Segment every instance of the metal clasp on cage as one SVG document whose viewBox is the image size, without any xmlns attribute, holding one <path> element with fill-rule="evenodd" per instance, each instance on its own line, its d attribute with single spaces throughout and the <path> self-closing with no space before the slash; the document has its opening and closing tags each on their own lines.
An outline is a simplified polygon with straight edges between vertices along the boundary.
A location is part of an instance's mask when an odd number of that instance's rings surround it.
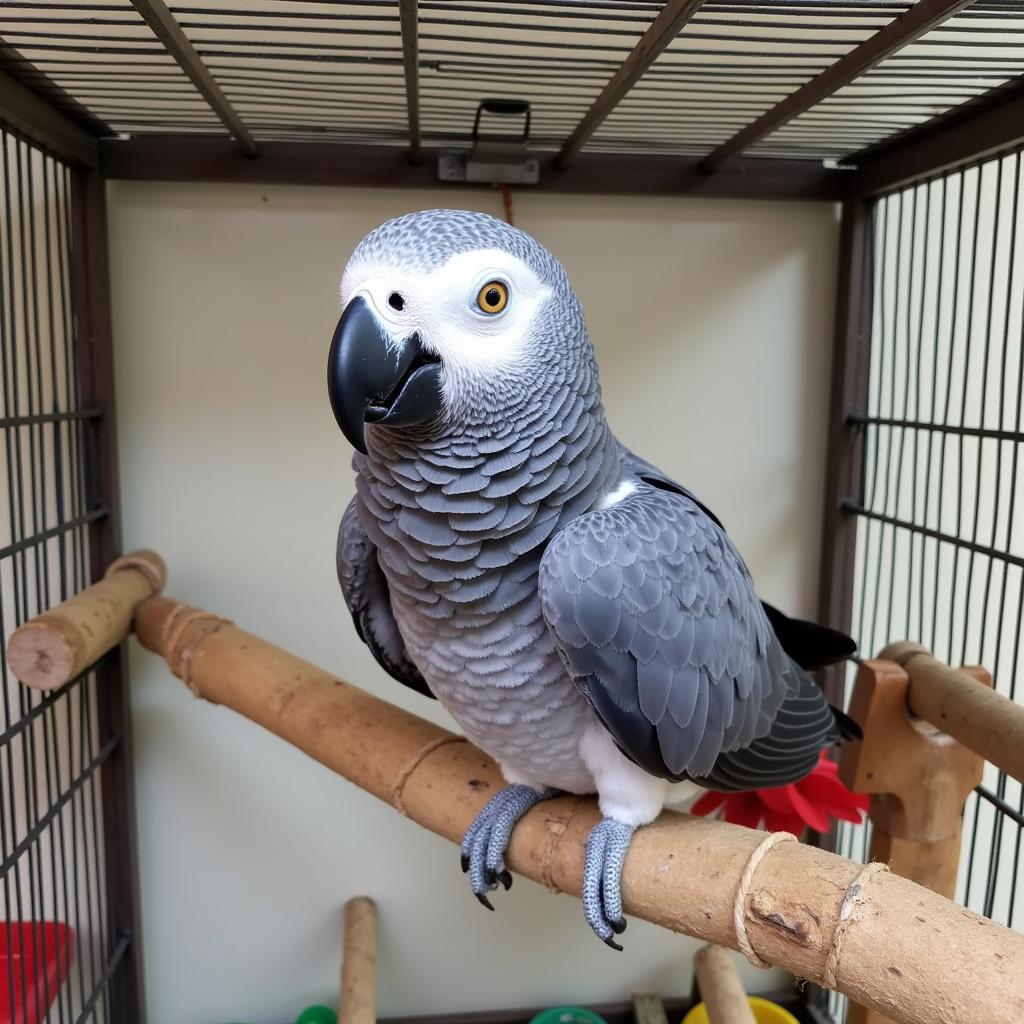
<svg viewBox="0 0 1024 1024">
<path fill-rule="evenodd" d="M 531 114 L 529 101 L 514 99 L 490 98 L 481 101 L 476 112 L 472 133 L 472 147 L 468 152 L 451 150 L 441 152 L 438 164 L 438 178 L 443 181 L 495 184 L 537 184 L 539 177 L 539 160 L 527 155 Z M 522 117 L 521 130 L 517 133 L 489 130 L 481 134 L 481 122 L 485 114 L 499 118 Z"/>
</svg>

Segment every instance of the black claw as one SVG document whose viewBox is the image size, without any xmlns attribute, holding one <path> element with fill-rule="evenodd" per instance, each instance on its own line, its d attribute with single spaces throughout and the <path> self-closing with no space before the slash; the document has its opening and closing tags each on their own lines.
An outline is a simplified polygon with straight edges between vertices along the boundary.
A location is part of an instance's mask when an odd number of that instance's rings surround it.
<svg viewBox="0 0 1024 1024">
<path fill-rule="evenodd" d="M 477 899 L 484 907 L 493 912 L 495 908 L 493 906 L 490 902 L 486 894 L 475 894 Z"/>
<path fill-rule="evenodd" d="M 507 869 L 504 869 L 497 877 L 497 881 L 501 883 L 507 892 L 511 887 L 513 882 L 513 877 Z"/>
<path fill-rule="evenodd" d="M 613 938 L 609 937 L 602 940 L 606 945 L 613 949 L 617 951 L 623 951 L 623 947 L 616 942 L 615 942 Z"/>
<path fill-rule="evenodd" d="M 461 868 L 463 873 L 468 873 L 470 866 L 470 857 L 462 853 L 460 857 Z"/>
<path fill-rule="evenodd" d="M 626 929 L 627 925 L 627 920 L 623 917 L 615 921 L 609 922 L 610 926 L 615 934 L 621 935 Z"/>
</svg>

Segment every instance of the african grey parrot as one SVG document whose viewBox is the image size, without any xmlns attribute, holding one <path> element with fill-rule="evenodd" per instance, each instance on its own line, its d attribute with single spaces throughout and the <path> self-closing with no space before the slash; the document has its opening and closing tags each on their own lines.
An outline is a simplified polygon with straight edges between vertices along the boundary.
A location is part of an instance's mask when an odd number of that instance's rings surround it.
<svg viewBox="0 0 1024 1024">
<path fill-rule="evenodd" d="M 514 825 L 531 806 L 559 791 L 597 793 L 603 818 L 588 839 L 583 887 L 586 920 L 608 945 L 624 927 L 620 891 L 621 869 L 634 831 L 657 817 L 676 782 L 693 780 L 706 788 L 731 791 L 778 786 L 799 780 L 816 766 L 820 750 L 838 741 L 846 723 L 804 671 L 849 656 L 855 648 L 844 634 L 787 618 L 758 600 L 747 568 L 717 519 L 687 490 L 620 444 L 606 421 L 592 348 L 579 303 L 559 262 L 530 236 L 484 214 L 436 209 L 394 219 L 367 235 L 349 260 L 341 284 L 342 312 L 329 355 L 329 392 L 337 422 L 353 446 L 357 493 L 342 517 L 337 546 L 339 579 L 357 630 L 385 671 L 419 692 L 440 699 L 470 739 L 496 759 L 508 784 L 482 810 L 463 839 L 461 859 L 475 894 L 490 909 L 487 892 L 512 881 L 502 859 Z"/>
</svg>

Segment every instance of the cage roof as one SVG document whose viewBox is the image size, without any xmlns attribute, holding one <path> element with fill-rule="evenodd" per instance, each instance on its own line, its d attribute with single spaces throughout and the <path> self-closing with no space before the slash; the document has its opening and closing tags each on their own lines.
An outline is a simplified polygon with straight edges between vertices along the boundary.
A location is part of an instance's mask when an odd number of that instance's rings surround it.
<svg viewBox="0 0 1024 1024">
<path fill-rule="evenodd" d="M 415 158 L 425 149 L 468 145 L 478 103 L 485 98 L 526 99 L 531 107 L 530 149 L 564 167 L 581 155 L 685 157 L 709 173 L 737 157 L 851 165 L 973 109 L 1024 95 L 1024 3 L 1009 0 L 668 0 L 314 0 L 36 0 L 0 7 L 1 68 L 97 138 L 121 140 L 163 136 L 234 140 L 252 157 L 266 144 L 293 142 L 408 148 Z"/>
</svg>

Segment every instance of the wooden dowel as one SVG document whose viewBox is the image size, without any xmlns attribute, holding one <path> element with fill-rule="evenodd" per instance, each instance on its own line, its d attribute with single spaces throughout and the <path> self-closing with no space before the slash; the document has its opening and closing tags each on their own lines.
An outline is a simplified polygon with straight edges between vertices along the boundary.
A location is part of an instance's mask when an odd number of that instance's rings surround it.
<svg viewBox="0 0 1024 1024">
<path fill-rule="evenodd" d="M 906 669 L 890 660 L 863 660 L 858 670 L 849 712 L 863 729 L 864 739 L 844 744 L 840 754 L 840 777 L 853 791 L 871 794 L 869 814 L 872 824 L 870 859 L 886 862 L 891 870 L 952 899 L 954 894 L 959 861 L 964 803 L 982 780 L 983 758 L 946 734 L 913 719 L 908 711 L 910 680 Z M 971 686 L 985 691 L 987 675 L 982 679 L 971 677 Z"/>
<path fill-rule="evenodd" d="M 890 870 L 951 899 L 954 895 L 960 858 L 962 821 L 965 802 L 983 778 L 983 757 L 911 712 L 911 677 L 902 663 L 924 650 L 918 646 L 902 643 L 888 646 L 879 660 L 865 660 L 859 665 L 849 712 L 863 729 L 863 740 L 845 743 L 840 754 L 840 777 L 854 791 L 871 794 L 869 815 L 872 825 L 869 859 L 889 864 Z M 847 1024 L 891 1024 L 890 1018 L 872 1009 L 850 1002 L 847 1011 Z M 973 689 L 986 690 L 991 681 L 983 669 L 960 669 Z"/>
<path fill-rule="evenodd" d="M 166 568 L 162 559 L 155 552 L 143 550 L 118 558 L 108 569 L 104 579 L 24 624 L 11 635 L 7 648 L 7 663 L 14 675 L 25 685 L 41 690 L 58 688 L 74 678 L 129 635 L 135 607 L 142 601 L 161 591 L 166 581 Z"/>
<path fill-rule="evenodd" d="M 344 913 L 343 959 L 341 973 L 341 991 L 338 1024 L 376 1024 L 376 970 L 377 908 L 373 900 L 367 897 L 356 897 L 346 903 Z"/>
<path fill-rule="evenodd" d="M 634 994 L 632 998 L 634 1024 L 668 1024 L 668 1020 L 661 997 L 655 994 L 648 994 Z"/>
<path fill-rule="evenodd" d="M 707 1011 L 709 1024 L 755 1024 L 755 1019 L 740 978 L 732 953 L 720 946 L 706 945 L 694 955 L 694 969 L 699 990 Z"/>
<path fill-rule="evenodd" d="M 792 841 L 767 847 L 765 833 L 717 821 L 666 813 L 635 835 L 623 874 L 623 894 L 627 913 L 715 944 L 737 949 L 735 909 L 755 954 L 806 979 L 824 983 L 904 1024 L 992 1024 L 1024 1020 L 1024 937 L 898 876 L 865 868 L 822 850 Z M 486 800 L 504 784 L 495 763 L 465 739 L 376 698 L 217 617 L 158 596 L 139 608 L 135 628 L 142 644 L 161 655 L 196 694 L 245 715 L 434 832 L 457 843 Z M 593 798 L 565 796 L 538 804 L 515 828 L 506 858 L 510 868 L 553 889 L 580 895 L 586 835 L 600 818 Z"/>
<path fill-rule="evenodd" d="M 888 647 L 879 657 L 901 664 L 910 677 L 909 704 L 914 714 L 951 736 L 1017 780 L 1024 783 L 1024 706 L 983 685 L 965 671 L 947 666 L 918 645 L 903 643 Z"/>
</svg>

